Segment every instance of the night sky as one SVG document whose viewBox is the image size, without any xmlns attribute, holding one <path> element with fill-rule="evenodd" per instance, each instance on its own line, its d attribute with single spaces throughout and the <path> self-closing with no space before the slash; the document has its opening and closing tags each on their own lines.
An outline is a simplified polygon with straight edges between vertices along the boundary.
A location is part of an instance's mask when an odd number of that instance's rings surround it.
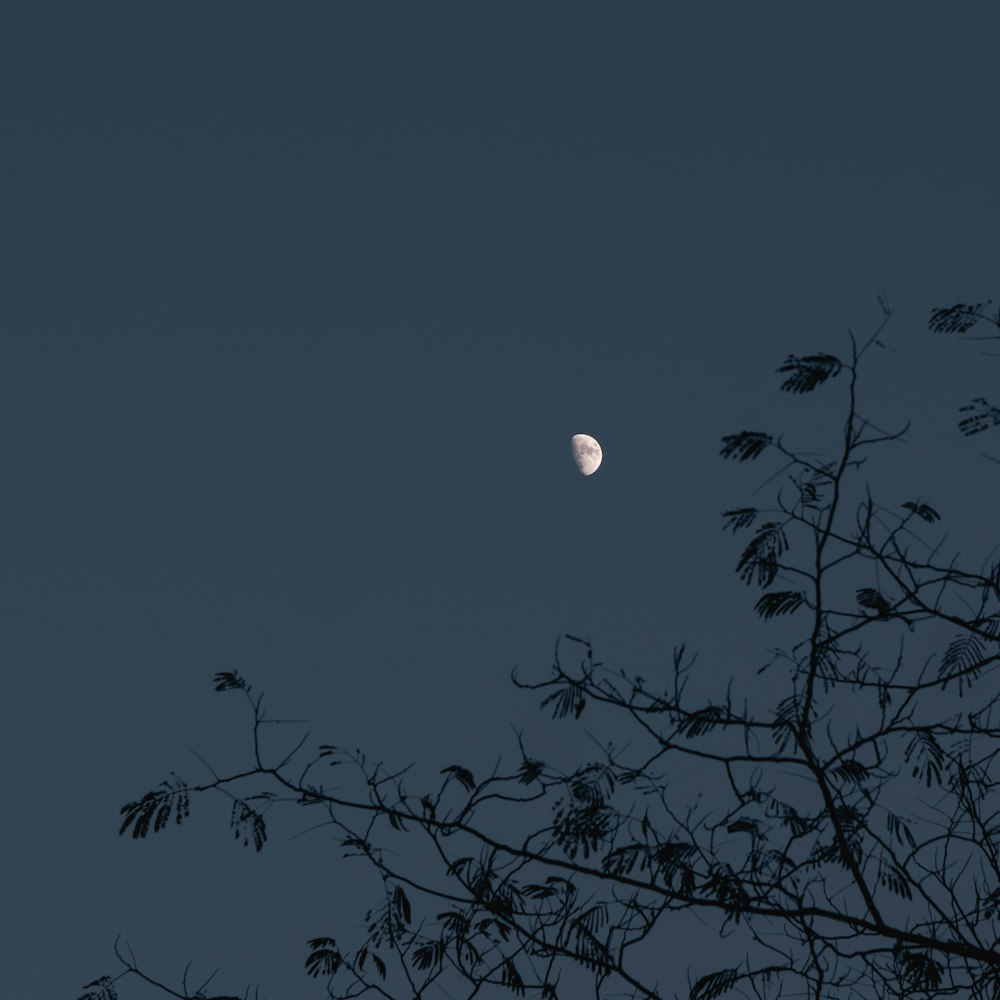
<svg viewBox="0 0 1000 1000">
<path fill-rule="evenodd" d="M 117 837 L 119 808 L 175 771 L 192 782 L 206 777 L 191 747 L 222 769 L 248 761 L 246 704 L 211 691 L 214 672 L 238 669 L 277 715 L 309 721 L 276 737 L 355 745 L 392 764 L 484 764 L 517 752 L 512 722 L 542 756 L 568 733 L 510 684 L 510 671 L 544 677 L 559 633 L 589 634 L 604 661 L 653 676 L 680 641 L 698 652 L 704 690 L 753 677 L 772 639 L 734 572 L 739 545 L 721 531 L 721 510 L 747 502 L 770 470 L 723 463 L 718 439 L 743 428 L 787 432 L 803 445 L 839 428 L 836 391 L 802 400 L 779 394 L 774 369 L 789 352 L 846 352 L 848 327 L 863 337 L 880 322 L 879 294 L 897 311 L 861 385 L 873 417 L 912 430 L 869 474 L 888 497 L 924 494 L 949 521 L 956 547 L 983 543 L 975 512 L 996 488 L 1000 442 L 957 434 L 957 407 L 1000 384 L 1000 361 L 926 329 L 929 308 L 998 296 L 998 7 L 985 3 L 597 3 L 0 2 L 0 395 L 4 811 L 0 892 L 9 916 L 4 995 L 61 999 L 115 965 L 111 942 L 122 931 L 151 973 L 176 982 L 189 959 L 225 993 L 259 982 L 263 998 L 321 996 L 322 985 L 304 976 L 305 940 L 322 934 L 356 940 L 369 886 L 325 832 L 294 839 L 309 817 L 286 811 L 260 855 L 232 841 L 226 804 L 195 799 L 190 824 L 143 841 Z M 708 926 L 660 980 L 682 993 L 689 966 L 712 960 L 716 932 Z M 568 442 L 579 431 L 601 441 L 605 463 L 590 479 L 575 471 Z"/>
</svg>

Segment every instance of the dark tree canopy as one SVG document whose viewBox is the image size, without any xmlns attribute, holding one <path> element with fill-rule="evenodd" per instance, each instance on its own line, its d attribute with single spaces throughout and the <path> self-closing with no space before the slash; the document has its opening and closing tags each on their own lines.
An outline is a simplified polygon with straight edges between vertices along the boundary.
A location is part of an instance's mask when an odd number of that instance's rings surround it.
<svg viewBox="0 0 1000 1000">
<path fill-rule="evenodd" d="M 648 679 L 602 663 L 589 639 L 568 635 L 558 641 L 550 674 L 513 683 L 539 696 L 553 726 L 606 725 L 627 736 L 567 768 L 534 757 L 522 736 L 511 764 L 480 775 L 460 761 L 448 762 L 433 785 L 336 745 L 300 746 L 278 758 L 268 743 L 263 698 L 236 671 L 216 674 L 215 689 L 247 700 L 255 748 L 244 769 L 192 784 L 175 775 L 122 808 L 121 832 L 140 839 L 186 822 L 204 794 L 226 795 L 234 838 L 260 852 L 268 842 L 265 813 L 291 803 L 337 832 L 344 854 L 371 867 L 381 888 L 365 916 L 366 932 L 351 942 L 318 935 L 304 944 L 305 973 L 323 982 L 330 998 L 519 996 L 664 998 L 676 995 L 659 957 L 680 928 L 698 915 L 702 933 L 720 937 L 715 965 L 688 970 L 690 1000 L 728 996 L 841 998 L 994 997 L 1000 994 L 1000 808 L 995 757 L 1000 751 L 997 668 L 1000 657 L 1000 563 L 989 559 L 990 537 L 971 565 L 940 552 L 946 522 L 932 495 L 872 495 L 864 462 L 887 446 L 901 447 L 905 427 L 881 429 L 866 416 L 862 366 L 891 316 L 886 308 L 876 332 L 844 353 L 788 356 L 778 368 L 781 391 L 814 397 L 800 404 L 830 407 L 839 442 L 829 455 L 770 431 L 741 429 L 723 438 L 721 455 L 739 462 L 769 463 L 767 504 L 734 506 L 723 513 L 723 528 L 735 535 L 734 568 L 777 643 L 757 671 L 714 669 L 719 685 L 709 697 L 683 644 L 662 676 Z M 87 985 L 85 1000 L 125 1000 L 132 979 L 159 982 L 118 943 L 119 971 Z M 931 330 L 965 335 L 979 323 L 1000 324 L 979 302 L 932 311 Z M 1000 412 L 977 399 L 960 428 L 970 435 L 1000 422 Z M 702 795 L 684 801 L 671 792 L 671 774 L 698 775 Z M 159 983 L 166 996 L 207 998 L 207 985 L 193 986 Z"/>
</svg>

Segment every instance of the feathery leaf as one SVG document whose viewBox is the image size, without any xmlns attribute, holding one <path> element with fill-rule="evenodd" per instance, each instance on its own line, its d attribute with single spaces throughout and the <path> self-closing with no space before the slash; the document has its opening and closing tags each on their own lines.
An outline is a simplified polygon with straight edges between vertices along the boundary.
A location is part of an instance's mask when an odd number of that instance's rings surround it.
<svg viewBox="0 0 1000 1000">
<path fill-rule="evenodd" d="M 984 656 L 982 640 L 976 635 L 969 632 L 957 636 L 949 645 L 944 653 L 938 673 L 938 677 L 942 682 L 942 689 L 946 688 L 950 681 L 957 678 L 960 694 L 964 693 L 965 687 L 977 678 Z"/>
<path fill-rule="evenodd" d="M 734 535 L 739 530 L 752 524 L 758 512 L 756 508 L 750 507 L 745 507 L 728 510 L 723 512 L 722 516 L 728 519 L 726 524 L 724 525 L 723 530 L 731 530 Z"/>
<path fill-rule="evenodd" d="M 910 510 L 919 517 L 929 523 L 940 520 L 940 514 L 933 508 L 926 504 L 917 502 L 908 501 L 903 503 L 902 507 Z"/>
<path fill-rule="evenodd" d="M 858 605 L 864 608 L 876 611 L 879 618 L 887 618 L 891 610 L 891 606 L 887 600 L 875 588 L 861 588 L 856 591 L 856 598 Z"/>
<path fill-rule="evenodd" d="M 216 692 L 221 692 L 234 689 L 247 690 L 247 685 L 245 680 L 235 671 L 228 671 L 216 673 L 213 678 Z"/>
<path fill-rule="evenodd" d="M 236 799 L 233 803 L 230 820 L 235 839 L 239 840 L 242 836 L 243 846 L 248 846 L 251 840 L 253 841 L 256 851 L 260 852 L 267 838 L 265 825 L 262 815 L 255 810 L 242 800 Z"/>
<path fill-rule="evenodd" d="M 813 391 L 816 387 L 839 374 L 843 367 L 841 361 L 833 355 L 824 354 L 801 356 L 789 355 L 786 360 L 776 371 L 780 373 L 790 373 L 788 377 L 780 386 L 781 390 L 799 394 Z"/>
<path fill-rule="evenodd" d="M 721 707 L 709 705 L 690 714 L 677 725 L 678 733 L 691 737 L 696 737 L 706 734 L 723 721 L 725 713 Z"/>
<path fill-rule="evenodd" d="M 736 570 L 741 579 L 749 585 L 756 574 L 756 581 L 761 588 L 766 588 L 772 583 L 778 572 L 778 558 L 787 548 L 787 540 L 780 524 L 776 522 L 765 522 L 757 530 L 753 538 L 748 544 L 741 555 Z"/>
<path fill-rule="evenodd" d="M 150 832 L 160 832 L 167 824 L 172 813 L 177 825 L 190 815 L 189 795 L 186 785 L 176 774 L 172 774 L 173 782 L 169 779 L 162 782 L 158 789 L 147 793 L 141 800 L 127 803 L 120 808 L 120 814 L 124 814 L 125 818 L 120 826 L 119 835 L 123 835 L 131 826 L 133 839 L 145 838 Z"/>
<path fill-rule="evenodd" d="M 1000 408 L 993 406 L 983 397 L 976 397 L 971 404 L 961 407 L 958 412 L 970 412 L 974 415 L 960 419 L 959 426 L 960 432 L 965 436 L 971 436 L 983 432 L 992 427 L 1000 424 Z"/>
<path fill-rule="evenodd" d="M 110 976 L 104 975 L 87 984 L 83 988 L 86 992 L 81 995 L 77 1000 L 118 1000 L 118 995 L 113 981 Z"/>
<path fill-rule="evenodd" d="M 801 592 L 784 591 L 764 594 L 756 603 L 755 610 L 765 621 L 773 617 L 792 613 L 800 607 L 805 601 L 805 594 Z"/>
<path fill-rule="evenodd" d="M 944 751 L 933 734 L 925 730 L 921 730 L 916 733 L 906 748 L 904 755 L 904 762 L 909 763 L 911 759 L 915 761 L 912 772 L 913 777 L 924 780 L 929 789 L 933 783 L 940 785 L 942 768 L 945 757 Z"/>
<path fill-rule="evenodd" d="M 739 974 L 738 969 L 727 969 L 708 974 L 698 979 L 689 993 L 689 1000 L 713 1000 L 731 990 L 737 981 Z"/>
<path fill-rule="evenodd" d="M 978 323 L 980 319 L 986 318 L 982 311 L 984 305 L 990 304 L 988 299 L 986 303 L 975 303 L 969 304 L 959 303 L 947 308 L 938 308 L 932 309 L 928 325 L 929 329 L 933 332 L 944 333 L 965 333 Z"/>
<path fill-rule="evenodd" d="M 756 459 L 773 440 L 771 435 L 761 432 L 742 431 L 734 435 L 727 435 L 722 438 L 723 445 L 720 451 L 722 458 L 734 457 L 741 462 Z"/>
<path fill-rule="evenodd" d="M 312 950 L 306 959 L 305 965 L 307 973 L 312 977 L 317 977 L 321 975 L 332 975 L 336 973 L 342 963 L 342 958 L 333 939 L 323 937 L 309 940 L 308 945 Z"/>
<path fill-rule="evenodd" d="M 848 783 L 859 784 L 866 780 L 869 776 L 869 769 L 858 761 L 853 760 L 846 760 L 833 768 L 829 769 L 828 773 L 837 780 Z"/>
<path fill-rule="evenodd" d="M 443 769 L 440 773 L 445 774 L 453 775 L 468 791 L 472 791 L 475 787 L 475 782 L 471 771 L 466 768 L 459 765 L 452 765 Z"/>
<path fill-rule="evenodd" d="M 518 779 L 519 783 L 527 785 L 539 780 L 544 770 L 545 766 L 544 762 L 533 759 L 525 758 L 519 767 L 518 772 Z"/>
</svg>

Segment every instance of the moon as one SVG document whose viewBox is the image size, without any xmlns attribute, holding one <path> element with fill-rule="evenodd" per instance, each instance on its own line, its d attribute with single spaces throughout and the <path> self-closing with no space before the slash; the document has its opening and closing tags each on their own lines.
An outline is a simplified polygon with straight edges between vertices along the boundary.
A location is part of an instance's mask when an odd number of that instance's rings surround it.
<svg viewBox="0 0 1000 1000">
<path fill-rule="evenodd" d="M 600 445 L 596 439 L 586 434 L 574 434 L 571 443 L 572 454 L 576 466 L 583 475 L 589 476 L 596 472 L 600 466 L 603 458 L 603 453 Z"/>
</svg>

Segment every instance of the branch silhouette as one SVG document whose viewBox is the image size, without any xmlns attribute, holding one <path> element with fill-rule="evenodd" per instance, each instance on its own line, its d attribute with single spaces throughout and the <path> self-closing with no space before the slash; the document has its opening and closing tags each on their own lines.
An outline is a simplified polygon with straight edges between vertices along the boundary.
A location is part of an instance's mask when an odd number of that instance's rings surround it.
<svg viewBox="0 0 1000 1000">
<path fill-rule="evenodd" d="M 381 888 L 365 914 L 365 932 L 348 947 L 325 935 L 306 942 L 305 970 L 336 1000 L 367 995 L 396 998 L 512 993 L 517 996 L 574 997 L 584 981 L 596 995 L 667 1000 L 658 954 L 696 916 L 719 938 L 717 967 L 691 971 L 689 1000 L 744 996 L 995 998 L 1000 990 L 1000 808 L 995 764 L 1000 748 L 1000 563 L 974 569 L 940 554 L 947 517 L 922 495 L 875 498 L 861 471 L 872 449 L 901 444 L 907 427 L 886 432 L 861 410 L 861 365 L 891 319 L 884 304 L 881 324 L 844 358 L 825 353 L 787 357 L 778 369 L 785 393 L 833 397 L 840 441 L 824 459 L 769 432 L 741 430 L 722 439 L 721 456 L 743 463 L 775 460 L 783 473 L 768 506 L 738 506 L 724 512 L 724 530 L 747 537 L 734 565 L 740 580 L 759 591 L 755 612 L 782 640 L 762 667 L 706 697 L 685 645 L 678 645 L 663 676 L 651 680 L 601 663 L 589 638 L 561 636 L 549 675 L 512 683 L 537 695 L 553 726 L 605 725 L 629 736 L 566 769 L 532 756 L 519 732 L 515 762 L 478 776 L 463 762 L 448 762 L 433 784 L 332 743 L 271 757 L 262 698 L 238 672 L 216 673 L 214 689 L 246 698 L 253 735 L 252 754 L 244 769 L 191 784 L 174 775 L 122 809 L 122 832 L 141 840 L 189 820 L 192 804 L 208 793 L 228 796 L 233 836 L 260 852 L 267 842 L 266 811 L 292 804 L 318 813 L 317 825 L 337 832 L 343 853 L 371 868 Z M 930 328 L 962 334 L 987 317 L 980 304 L 934 311 Z M 113 985 L 130 974 L 186 1000 L 205 995 L 156 983 L 119 955 L 127 968 L 86 1000 L 117 1000 Z M 668 779 L 680 769 L 703 793 L 684 802 Z"/>
</svg>

